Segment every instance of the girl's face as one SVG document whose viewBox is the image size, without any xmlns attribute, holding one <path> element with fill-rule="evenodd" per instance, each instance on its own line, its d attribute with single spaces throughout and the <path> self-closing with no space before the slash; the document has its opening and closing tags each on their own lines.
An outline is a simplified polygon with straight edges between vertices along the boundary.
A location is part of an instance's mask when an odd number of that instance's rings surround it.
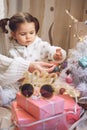
<svg viewBox="0 0 87 130">
<path fill-rule="evenodd" d="M 12 32 L 12 35 L 13 37 L 18 43 L 19 44 L 23 46 L 28 46 L 28 45 L 33 43 L 35 39 L 36 35 L 35 25 L 32 21 L 31 23 L 26 22 L 21 24 L 20 24 L 18 28 L 15 32 Z"/>
</svg>

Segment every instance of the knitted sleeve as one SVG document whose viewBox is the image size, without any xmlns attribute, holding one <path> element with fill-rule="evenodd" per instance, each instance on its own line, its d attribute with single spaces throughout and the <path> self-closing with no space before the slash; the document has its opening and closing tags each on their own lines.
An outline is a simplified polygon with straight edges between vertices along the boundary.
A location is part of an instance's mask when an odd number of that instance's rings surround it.
<svg viewBox="0 0 87 130">
<path fill-rule="evenodd" d="M 13 59 L 0 55 L 0 83 L 1 85 L 13 83 L 22 78 L 24 74 L 24 72 L 28 70 L 30 62 L 25 60 L 24 59 L 19 57 L 14 59 Z"/>
</svg>

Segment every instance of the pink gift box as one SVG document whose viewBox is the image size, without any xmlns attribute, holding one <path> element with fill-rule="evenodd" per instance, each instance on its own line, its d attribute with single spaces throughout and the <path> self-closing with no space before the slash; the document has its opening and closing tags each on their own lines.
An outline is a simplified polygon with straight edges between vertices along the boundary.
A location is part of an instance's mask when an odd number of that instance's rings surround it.
<svg viewBox="0 0 87 130">
<path fill-rule="evenodd" d="M 15 130 L 56 130 L 54 129 L 61 130 L 68 130 L 66 119 L 66 115 L 64 114 L 59 114 L 55 116 L 41 120 L 37 120 L 35 119 L 24 110 L 20 107 L 17 105 L 17 102 L 13 102 L 12 105 L 12 115 L 13 115 L 12 117 L 14 122 L 17 127 L 16 126 Z"/>
<path fill-rule="evenodd" d="M 12 106 L 11 104 L 12 108 L 12 120 L 17 121 L 15 122 L 19 125 L 24 124 L 31 123 L 37 120 L 29 114 L 25 113 L 27 112 L 22 109 L 24 108 L 22 108 L 18 105 L 16 101 L 12 102 Z"/>
<path fill-rule="evenodd" d="M 77 104 L 73 98 L 68 95 L 61 95 L 60 97 L 64 99 L 65 103 L 64 104 L 64 110 L 66 113 L 66 118 L 68 122 L 69 123 L 73 124 L 75 122 L 78 120 L 79 120 L 81 112 L 82 112 L 82 107 L 81 107 Z"/>
<path fill-rule="evenodd" d="M 31 114 L 37 119 L 42 119 L 47 118 L 54 115 L 61 113 L 65 112 L 64 111 L 64 99 L 58 96 L 53 96 L 53 97 L 49 99 L 39 98 L 41 99 L 36 99 L 36 100 L 31 98 L 27 98 L 25 97 L 19 92 L 18 94 L 17 92 L 17 96 L 16 99 L 19 105 L 24 109 Z"/>
</svg>

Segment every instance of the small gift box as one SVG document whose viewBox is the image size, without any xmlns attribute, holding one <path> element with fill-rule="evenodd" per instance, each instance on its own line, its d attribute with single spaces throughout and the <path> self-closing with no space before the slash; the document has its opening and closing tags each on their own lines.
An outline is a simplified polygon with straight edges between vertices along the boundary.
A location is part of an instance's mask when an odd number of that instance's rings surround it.
<svg viewBox="0 0 87 130">
<path fill-rule="evenodd" d="M 41 98 L 34 100 L 36 99 L 28 98 L 24 97 L 20 92 L 18 93 L 17 94 L 16 99 L 19 105 L 33 116 L 37 119 L 42 119 L 47 118 L 54 115 L 61 113 L 65 112 L 64 111 L 64 99 L 58 96 L 55 96 L 55 95 L 49 99 Z"/>
<path fill-rule="evenodd" d="M 66 114 L 66 118 L 69 124 L 70 122 L 72 124 L 80 118 L 80 115 L 82 111 L 82 107 L 81 107 L 77 104 L 73 98 L 68 95 L 61 95 L 60 98 L 61 96 L 64 100 L 65 101 L 64 106 L 64 110 Z"/>
<path fill-rule="evenodd" d="M 83 57 L 79 60 L 79 64 L 82 68 L 86 68 L 87 66 L 87 56 L 84 57 Z"/>
<path fill-rule="evenodd" d="M 12 116 L 13 114 L 12 118 L 16 126 L 15 130 L 52 130 L 56 129 L 61 130 L 68 130 L 67 122 L 66 121 L 66 117 L 65 113 L 59 114 L 55 116 L 50 117 L 45 119 L 39 120 L 37 120 L 24 110 L 16 104 L 18 103 L 16 102 L 12 102 Z"/>
</svg>

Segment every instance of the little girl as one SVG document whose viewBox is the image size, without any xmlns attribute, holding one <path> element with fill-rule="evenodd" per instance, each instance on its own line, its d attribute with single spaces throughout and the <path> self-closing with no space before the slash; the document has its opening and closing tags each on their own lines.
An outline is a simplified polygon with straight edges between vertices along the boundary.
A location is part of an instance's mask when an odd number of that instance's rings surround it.
<svg viewBox="0 0 87 130">
<path fill-rule="evenodd" d="M 37 63 L 41 61 L 46 61 L 48 62 L 49 60 L 56 61 L 59 63 L 61 63 L 65 60 L 66 56 L 66 51 L 64 50 L 60 47 L 55 46 L 51 46 L 50 43 L 49 43 L 45 41 L 41 41 L 43 40 L 39 37 L 38 37 L 37 33 L 39 29 L 39 23 L 37 19 L 28 13 L 26 12 L 24 13 L 18 13 L 14 15 L 10 18 L 2 19 L 0 22 L 2 26 L 1 27 L 4 33 L 7 33 L 8 31 L 5 27 L 7 23 L 8 23 L 11 33 L 10 42 L 10 46 L 8 54 L 8 57 L 11 57 L 13 59 L 20 58 L 26 62 L 35 62 Z M 13 81 L 10 83 L 4 84 L 5 87 L 1 87 L 1 95 L 5 95 L 3 94 L 6 93 L 6 96 L 9 97 L 7 102 L 6 101 L 4 96 L 1 96 L 1 98 L 3 102 L 2 104 L 4 104 L 8 103 L 10 101 L 15 98 L 18 87 L 18 82 L 17 82 L 12 79 L 9 79 Z M 33 72 L 33 68 L 31 67 L 29 67 L 29 71 L 32 72 Z M 19 80 L 19 77 L 15 79 Z M 12 96 L 8 96 L 10 95 L 10 92 Z M 15 71 L 14 72 L 15 74 Z M 13 88 L 15 89 L 12 89 Z"/>
</svg>

